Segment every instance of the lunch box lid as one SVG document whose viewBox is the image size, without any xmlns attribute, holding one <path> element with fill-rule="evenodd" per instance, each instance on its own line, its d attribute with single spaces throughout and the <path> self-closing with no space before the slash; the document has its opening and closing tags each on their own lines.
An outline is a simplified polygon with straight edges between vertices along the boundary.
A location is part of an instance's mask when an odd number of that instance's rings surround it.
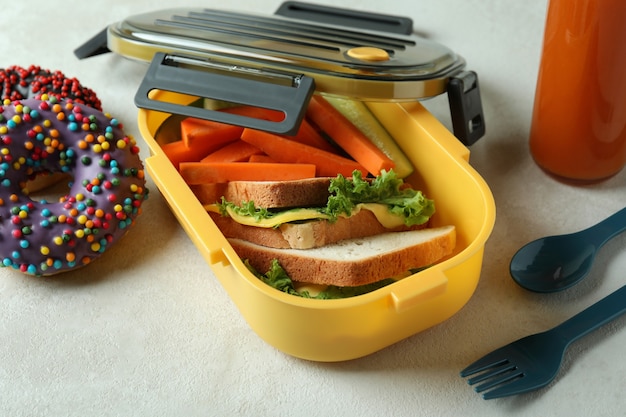
<svg viewBox="0 0 626 417">
<path fill-rule="evenodd" d="M 161 10 L 132 16 L 110 26 L 74 52 L 81 58 L 112 51 L 126 57 L 152 63 L 136 99 L 138 107 L 184 114 L 185 110 L 153 102 L 148 93 L 154 88 L 279 110 L 286 114 L 285 122 L 274 126 L 265 126 L 241 120 L 217 120 L 282 133 L 295 132 L 301 120 L 305 105 L 313 91 L 364 101 L 407 101 L 432 97 L 448 92 L 455 135 L 469 145 L 485 134 L 477 77 L 474 72 L 465 70 L 465 60 L 447 47 L 415 35 L 410 18 L 364 12 L 292 1 L 282 3 L 274 15 L 263 15 L 211 9 L 178 8 Z M 215 120 L 213 115 L 197 110 L 187 115 Z M 264 89 L 253 81 L 270 84 Z"/>
</svg>

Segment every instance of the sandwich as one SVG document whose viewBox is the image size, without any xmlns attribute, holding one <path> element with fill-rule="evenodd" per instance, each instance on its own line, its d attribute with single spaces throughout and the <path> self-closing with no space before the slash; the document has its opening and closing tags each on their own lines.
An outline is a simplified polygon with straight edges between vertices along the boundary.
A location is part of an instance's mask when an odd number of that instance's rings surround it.
<svg viewBox="0 0 626 417">
<path fill-rule="evenodd" d="M 192 189 L 236 252 L 259 278 L 278 289 L 295 295 L 328 298 L 351 296 L 376 289 L 417 270 L 431 265 L 451 255 L 456 243 L 455 226 L 431 227 L 431 219 L 435 212 L 434 202 L 399 178 L 393 170 L 384 171 L 374 178 L 364 178 L 360 171 L 354 171 L 352 177 L 326 177 L 287 181 L 232 181 L 227 183 L 194 185 Z"/>
</svg>

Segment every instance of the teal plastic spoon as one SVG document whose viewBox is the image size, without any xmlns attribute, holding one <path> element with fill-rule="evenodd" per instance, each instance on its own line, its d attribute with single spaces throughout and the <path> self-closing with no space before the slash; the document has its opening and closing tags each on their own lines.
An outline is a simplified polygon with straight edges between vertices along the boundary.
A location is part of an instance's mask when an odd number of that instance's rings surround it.
<svg viewBox="0 0 626 417">
<path fill-rule="evenodd" d="M 599 249 L 612 238 L 626 230 L 626 207 L 601 222 L 587 229 L 575 233 L 545 237 L 531 242 L 522 247 L 513 257 L 510 264 L 510 273 L 514 281 L 525 289 L 536 292 L 547 293 L 564 290 L 574 285 L 584 278 L 589 272 Z"/>
</svg>

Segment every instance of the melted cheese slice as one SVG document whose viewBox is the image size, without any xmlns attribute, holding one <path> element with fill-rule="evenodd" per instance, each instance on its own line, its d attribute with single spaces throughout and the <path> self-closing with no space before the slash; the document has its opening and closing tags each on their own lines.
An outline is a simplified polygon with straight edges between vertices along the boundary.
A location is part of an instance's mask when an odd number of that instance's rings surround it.
<svg viewBox="0 0 626 417">
<path fill-rule="evenodd" d="M 385 227 L 390 229 L 404 225 L 404 218 L 390 212 L 388 206 L 384 204 L 374 203 L 361 203 L 357 205 L 357 210 L 363 209 L 371 211 L 375 216 L 379 222 Z"/>
<path fill-rule="evenodd" d="M 253 217 L 239 215 L 229 208 L 227 210 L 230 217 L 236 222 L 244 225 L 265 228 L 273 228 L 285 223 L 313 220 L 320 220 L 327 219 L 330 217 L 322 213 L 318 210 L 313 208 L 310 209 L 302 208 L 287 210 L 276 214 L 270 218 L 257 220 Z M 394 214 L 389 211 L 387 205 L 376 203 L 359 203 L 356 207 L 352 214 L 353 215 L 357 213 L 361 210 L 368 210 L 372 212 L 380 223 L 385 227 L 390 229 L 404 225 L 404 219 L 400 216 Z M 205 210 L 219 213 L 218 205 L 212 204 L 205 206 Z"/>
</svg>

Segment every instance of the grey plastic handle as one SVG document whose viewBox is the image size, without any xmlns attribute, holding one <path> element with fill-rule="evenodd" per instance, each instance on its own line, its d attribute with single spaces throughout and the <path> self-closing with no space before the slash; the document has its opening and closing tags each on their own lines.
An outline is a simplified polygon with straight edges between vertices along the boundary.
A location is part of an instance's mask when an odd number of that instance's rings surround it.
<svg viewBox="0 0 626 417">
<path fill-rule="evenodd" d="M 306 21 L 315 21 L 343 27 L 355 27 L 361 29 L 380 31 L 408 35 L 413 32 L 413 21 L 409 17 L 366 12 L 362 11 L 308 3 L 297 1 L 285 1 L 274 14 L 294 19 L 298 19 Z"/>
<path fill-rule="evenodd" d="M 135 95 L 135 103 L 139 108 L 209 120 L 287 135 L 296 135 L 311 97 L 315 90 L 315 83 L 313 78 L 302 75 L 240 67 L 189 57 L 158 52 L 154 56 L 146 74 Z M 154 90 L 170 91 L 201 98 L 207 98 L 279 111 L 286 116 L 280 121 L 271 121 L 159 100 L 157 95 L 149 93 Z M 268 78 L 275 78 L 281 82 L 271 82 Z M 233 76 L 238 73 L 249 77 Z M 210 71 L 217 68 L 221 71 Z"/>
</svg>

